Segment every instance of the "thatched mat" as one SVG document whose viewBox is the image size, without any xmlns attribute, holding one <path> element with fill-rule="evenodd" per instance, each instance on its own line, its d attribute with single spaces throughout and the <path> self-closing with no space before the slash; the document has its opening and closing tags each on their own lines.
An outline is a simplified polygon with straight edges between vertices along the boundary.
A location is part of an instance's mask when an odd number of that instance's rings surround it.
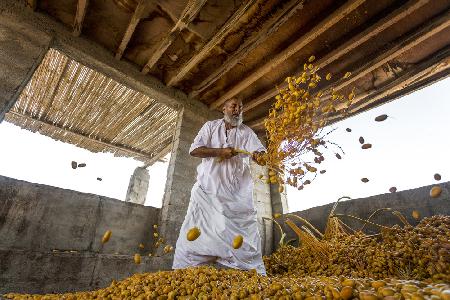
<svg viewBox="0 0 450 300">
<path fill-rule="evenodd" d="M 47 54 L 27 85 L 14 106 L 6 116 L 6 120 L 25 129 L 45 135 L 57 140 L 73 144 L 94 152 L 111 152 L 118 156 L 134 157 L 146 163 L 155 162 L 153 158 L 163 151 L 167 153 L 170 149 L 176 124 L 177 111 L 139 92 L 134 91 L 99 73 L 72 60 L 56 50 L 51 49 Z"/>
</svg>

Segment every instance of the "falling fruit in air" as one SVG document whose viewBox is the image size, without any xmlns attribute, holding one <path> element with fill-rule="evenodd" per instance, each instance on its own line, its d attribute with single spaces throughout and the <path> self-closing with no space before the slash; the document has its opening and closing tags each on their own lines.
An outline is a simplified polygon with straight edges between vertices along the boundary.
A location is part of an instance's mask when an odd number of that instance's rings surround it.
<svg viewBox="0 0 450 300">
<path fill-rule="evenodd" d="M 102 181 L 102 178 L 98 177 L 97 178 L 98 181 Z"/>
<path fill-rule="evenodd" d="M 415 210 L 412 212 L 412 217 L 417 220 L 420 218 L 420 214 L 419 211 Z"/>
<path fill-rule="evenodd" d="M 238 249 L 242 246 L 243 242 L 243 236 L 241 235 L 237 235 L 234 239 L 232 245 L 232 246 L 234 249 Z"/>
<path fill-rule="evenodd" d="M 364 184 L 365 183 L 369 182 L 369 179 L 367 178 L 361 178 L 361 180 Z"/>
<path fill-rule="evenodd" d="M 347 133 L 348 132 L 351 132 L 352 131 L 351 128 L 346 128 Z"/>
<path fill-rule="evenodd" d="M 84 167 L 86 167 L 86 163 L 82 163 L 78 164 L 78 166 L 79 168 Z"/>
<path fill-rule="evenodd" d="M 134 255 L 134 260 L 135 264 L 140 264 L 141 262 L 141 255 L 137 253 Z"/>
<path fill-rule="evenodd" d="M 378 116 L 375 118 L 375 121 L 380 122 L 385 120 L 389 117 L 385 114 Z"/>
<path fill-rule="evenodd" d="M 342 158 L 340 154 L 336 153 L 336 157 L 339 159 L 341 159 Z"/>
<path fill-rule="evenodd" d="M 79 166 L 78 165 L 76 161 L 72 161 L 71 163 L 71 167 L 74 169 L 75 169 Z"/>
<path fill-rule="evenodd" d="M 320 173 L 322 174 L 326 173 L 326 170 L 321 170 Z"/>
<path fill-rule="evenodd" d="M 441 180 L 441 175 L 437 173 L 435 174 L 434 175 L 434 179 L 438 181 Z"/>
<path fill-rule="evenodd" d="M 364 144 L 360 147 L 363 149 L 370 149 L 372 146 L 372 144 L 368 143 L 366 144 Z"/>
<path fill-rule="evenodd" d="M 365 141 L 363 137 L 361 137 L 363 136 L 359 137 L 359 140 L 360 144 L 364 144 Z"/>
<path fill-rule="evenodd" d="M 434 186 L 430 191 L 430 195 L 432 198 L 436 198 L 439 197 L 442 191 L 441 187 L 437 186 Z"/>
<path fill-rule="evenodd" d="M 107 230 L 104 234 L 102 238 L 102 242 L 103 244 L 109 241 L 110 238 L 112 234 L 112 231 L 111 230 Z"/>
<path fill-rule="evenodd" d="M 197 239 L 200 235 L 201 233 L 199 228 L 198 227 L 194 227 L 190 229 L 187 234 L 187 240 L 189 241 L 193 241 Z"/>
<path fill-rule="evenodd" d="M 389 190 L 389 192 L 394 193 L 398 190 L 397 189 L 396 187 L 391 187 Z"/>
</svg>

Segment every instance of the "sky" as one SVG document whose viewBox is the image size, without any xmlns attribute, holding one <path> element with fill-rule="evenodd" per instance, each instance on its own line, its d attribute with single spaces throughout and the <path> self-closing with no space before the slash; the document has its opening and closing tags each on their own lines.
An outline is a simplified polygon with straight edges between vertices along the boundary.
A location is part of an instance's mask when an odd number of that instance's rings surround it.
<svg viewBox="0 0 450 300">
<path fill-rule="evenodd" d="M 346 153 L 340 161 L 331 152 L 325 154 L 326 160 L 320 165 L 320 169 L 327 169 L 326 173 L 317 177 L 314 182 L 301 191 L 288 187 L 287 191 L 289 211 L 297 211 L 333 202 L 343 195 L 357 198 L 386 193 L 390 187 L 395 186 L 399 191 L 418 187 L 434 183 L 433 174 L 440 173 L 443 182 L 450 180 L 450 140 L 447 135 L 450 130 L 450 77 L 428 87 L 387 104 L 349 118 L 332 126 L 335 130 L 329 139 L 341 146 Z M 73 190 L 101 195 L 121 200 L 125 199 L 130 177 L 137 166 L 142 166 L 141 162 L 129 158 L 115 157 L 109 153 L 92 153 L 87 150 L 57 141 L 45 136 L 27 131 L 4 121 L 0 125 L 0 138 L 3 143 L 0 148 L 0 175 L 6 176 L 35 183 L 40 183 Z M 158 162 L 149 168 L 150 178 L 149 190 L 145 206 L 161 207 L 169 158 L 168 154 L 166 163 Z M 373 145 L 372 149 L 362 150 L 358 141 L 360 136 Z M 71 161 L 88 164 L 85 168 L 71 169 Z M 383 122 L 375 122 L 374 117 L 387 113 L 388 119 Z M 369 183 L 360 182 L 362 177 L 369 178 Z M 351 133 L 344 131 L 347 127 L 352 129 Z M 97 181 L 97 177 L 101 177 L 103 181 Z"/>
<path fill-rule="evenodd" d="M 441 182 L 450 181 L 450 77 L 419 91 L 339 122 L 327 129 L 337 128 L 328 138 L 343 148 L 345 153 L 340 160 L 335 157 L 333 152 L 325 153 L 325 160 L 318 169 L 326 169 L 326 173 L 317 177 L 312 183 L 300 191 L 292 187 L 287 188 L 288 205 L 290 213 L 333 202 L 342 196 L 348 196 L 354 199 L 358 198 L 387 193 L 390 187 L 395 186 L 398 191 L 411 189 L 435 183 L 434 174 L 439 173 L 442 177 Z M 360 136 L 373 145 L 371 149 L 362 150 L 358 140 Z M 387 114 L 389 118 L 382 122 L 377 122 L 373 119 L 382 114 Z M 364 177 L 368 178 L 370 182 L 364 183 L 360 180 Z M 345 128 L 351 128 L 351 133 L 347 132 Z"/>
<path fill-rule="evenodd" d="M 77 191 L 101 195 L 121 200 L 125 200 L 130 178 L 136 167 L 144 165 L 143 163 L 131 158 L 115 157 L 110 153 L 94 153 L 73 145 L 54 140 L 46 136 L 28 131 L 5 121 L 0 124 L 0 137 L 2 141 L 7 141 L 0 146 L 0 175 L 6 176 L 30 182 L 49 185 Z M 170 154 L 165 157 L 166 163 L 156 162 L 149 170 L 150 178 L 148 194 L 144 205 L 148 206 L 161 207 L 169 158 Z M 72 169 L 71 164 L 72 160 L 78 163 L 86 163 L 86 167 L 82 168 Z M 97 177 L 103 178 L 98 182 Z"/>
</svg>

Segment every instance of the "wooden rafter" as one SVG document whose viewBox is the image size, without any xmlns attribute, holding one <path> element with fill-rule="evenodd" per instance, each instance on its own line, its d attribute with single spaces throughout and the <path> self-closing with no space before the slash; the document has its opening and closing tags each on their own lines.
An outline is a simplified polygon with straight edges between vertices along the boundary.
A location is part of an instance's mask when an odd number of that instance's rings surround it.
<svg viewBox="0 0 450 300">
<path fill-rule="evenodd" d="M 126 48 L 137 26 L 140 21 L 147 13 L 147 11 L 150 5 L 150 0 L 140 0 L 135 10 L 126 30 L 121 42 L 117 50 L 115 55 L 116 59 L 121 59 Z"/>
<path fill-rule="evenodd" d="M 374 59 L 370 60 L 370 59 L 364 64 L 352 72 L 352 76 L 346 79 L 341 79 L 331 85 L 331 88 L 338 91 L 344 88 L 390 61 L 416 46 L 438 33 L 446 29 L 450 26 L 450 10 L 447 10 L 446 12 L 434 18 L 412 33 L 405 35 L 394 43 L 387 49 L 382 50 L 378 52 Z M 328 98 L 324 98 L 325 101 Z"/>
<path fill-rule="evenodd" d="M 294 54 L 303 48 L 322 34 L 347 16 L 349 14 L 366 1 L 364 0 L 350 0 L 340 7 L 325 19 L 315 26 L 307 33 L 291 44 L 290 46 L 280 53 L 276 55 L 265 64 L 256 70 L 246 78 L 241 81 L 231 88 L 218 99 L 210 105 L 210 109 L 216 109 L 222 105 L 226 100 L 236 95 L 252 84 L 260 78 L 285 61 Z"/>
<path fill-rule="evenodd" d="M 274 33 L 299 9 L 303 8 L 304 0 L 290 0 L 268 21 L 264 23 L 261 29 L 254 35 L 248 38 L 244 43 L 240 45 L 238 49 L 231 54 L 224 63 L 199 84 L 194 87 L 192 92 L 188 95 L 192 98 L 196 97 L 218 80 L 221 76 L 229 71 L 237 64 L 248 54 L 259 45 L 261 44 Z"/>
<path fill-rule="evenodd" d="M 182 30 L 188 26 L 196 17 L 200 11 L 207 1 L 208 0 L 190 0 L 184 10 L 180 18 L 176 23 L 169 33 L 159 44 L 155 49 L 152 56 L 151 56 L 146 64 L 141 71 L 143 74 L 147 74 L 177 37 Z"/>
<path fill-rule="evenodd" d="M 76 15 L 74 20 L 73 29 L 73 35 L 76 36 L 80 36 L 80 35 L 82 31 L 83 24 L 85 17 L 88 5 L 89 5 L 89 0 L 78 0 L 77 7 Z"/>
<path fill-rule="evenodd" d="M 351 77 L 345 80 L 340 80 L 331 86 L 336 90 L 342 89 L 352 82 L 354 82 L 359 79 L 406 52 L 422 43 L 434 35 L 449 27 L 450 27 L 450 11 L 447 10 L 446 12 L 436 17 L 420 27 L 420 29 L 401 38 L 389 48 L 379 52 L 376 57 L 364 64 L 354 72 Z M 372 102 L 393 93 L 391 85 L 397 86 L 401 86 L 401 82 L 400 79 L 396 79 L 393 83 L 379 88 L 375 91 L 369 91 L 357 96 L 354 102 L 373 97 L 370 101 Z M 263 128 L 265 117 L 248 123 L 247 125 L 256 130 Z M 405 73 L 406 75 L 399 77 L 406 83 L 411 82 L 417 78 L 417 74 L 412 74 L 416 71 L 412 70 L 413 73 Z M 424 70 L 424 64 L 418 66 L 415 70 Z M 448 59 L 443 61 L 448 64 Z M 437 62 L 441 64 L 442 62 Z"/>
<path fill-rule="evenodd" d="M 37 8 L 37 0 L 27 0 L 26 3 L 27 7 L 31 8 L 34 12 Z"/>
<path fill-rule="evenodd" d="M 316 61 L 315 65 L 320 69 L 322 69 L 346 54 L 379 34 L 391 26 L 395 24 L 423 6 L 432 0 L 410 0 L 409 2 L 386 16 L 371 26 L 361 32 L 340 46 L 336 49 L 320 59 Z M 262 104 L 276 96 L 278 92 L 277 88 L 273 88 L 246 103 L 244 107 L 244 112 L 248 111 Z M 287 85 L 284 81 L 279 87 L 280 89 L 287 87 Z M 299 76 L 303 70 L 294 75 Z"/>
<path fill-rule="evenodd" d="M 10 110 L 7 114 L 32 122 L 36 122 L 40 125 L 47 126 L 53 129 L 62 130 L 79 138 L 86 139 L 103 146 L 108 148 L 112 148 L 126 153 L 133 157 L 140 157 L 145 159 L 146 161 L 152 158 L 151 154 L 145 153 L 138 150 L 129 148 L 122 145 L 117 145 L 99 140 L 85 135 L 75 131 L 72 129 L 65 128 L 61 126 L 54 124 L 51 122 L 46 120 L 33 118 L 33 117 L 15 112 Z"/>
<path fill-rule="evenodd" d="M 421 82 L 425 81 L 429 78 L 433 78 L 437 74 L 441 74 L 444 78 L 450 74 L 450 46 L 448 46 L 423 60 L 421 63 L 416 64 L 405 71 L 398 77 L 391 81 L 381 87 L 374 88 L 359 95 L 355 99 L 354 103 L 349 112 L 353 114 L 369 106 L 372 106 L 381 100 L 385 102 L 387 97 L 391 100 L 400 97 L 417 89 L 417 85 L 422 86 Z M 337 117 L 330 119 L 334 122 L 340 119 L 338 115 Z"/>
<path fill-rule="evenodd" d="M 233 30 L 240 24 L 240 19 L 248 12 L 249 8 L 253 6 L 259 0 L 250 0 L 246 1 L 243 1 L 240 7 L 234 13 L 206 44 L 190 59 L 182 66 L 178 70 L 167 82 L 167 86 L 172 86 L 177 84 L 185 77 L 187 73 L 207 56 L 213 49 L 219 43 Z"/>
</svg>

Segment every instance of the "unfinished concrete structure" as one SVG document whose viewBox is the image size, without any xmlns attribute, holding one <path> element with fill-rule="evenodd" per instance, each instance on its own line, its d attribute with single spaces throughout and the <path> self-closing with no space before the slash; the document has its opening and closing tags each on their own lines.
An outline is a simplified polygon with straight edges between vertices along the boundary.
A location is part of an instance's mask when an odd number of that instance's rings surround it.
<svg viewBox="0 0 450 300">
<path fill-rule="evenodd" d="M 139 267 L 128 264 L 130 252 L 115 254 L 115 246 L 104 250 L 98 247 L 98 234 L 107 227 L 101 223 L 102 209 L 112 204 L 108 211 L 143 209 L 138 218 L 149 218 L 139 237 L 145 236 L 151 225 L 157 223 L 168 244 L 174 244 L 186 210 L 198 160 L 190 157 L 187 151 L 194 136 L 205 121 L 220 117 L 217 109 L 229 98 L 237 95 L 243 99 L 246 123 L 264 138 L 263 121 L 276 93 L 275 85 L 282 85 L 284 77 L 300 72 L 306 59 L 314 53 L 323 72 L 337 74 L 328 84 L 343 92 L 348 92 L 350 82 L 356 88 L 357 100 L 350 112 L 354 114 L 389 101 L 449 75 L 450 16 L 449 11 L 450 3 L 444 0 L 320 1 L 296 0 L 207 1 L 63 0 L 31 0 L 25 1 L 1 0 L 0 8 L 0 121 L 5 119 L 18 125 L 94 151 L 108 151 L 142 160 L 147 167 L 171 151 L 171 156 L 162 208 L 157 210 L 126 203 L 103 201 L 102 197 L 92 196 L 86 211 L 98 213 L 90 229 L 76 229 L 84 245 L 54 245 L 41 239 L 34 248 L 25 243 L 5 243 L 0 246 L 2 272 L 0 282 L 10 284 L 2 292 L 15 290 L 25 286 L 34 292 L 100 287 L 113 278 L 122 277 L 137 271 L 153 270 L 170 267 L 171 255 L 158 259 L 148 259 Z M 131 90 L 130 107 L 123 106 L 115 112 L 125 112 L 121 123 L 113 120 L 111 99 L 124 97 L 118 92 L 99 104 L 95 115 L 81 122 L 82 110 L 71 104 L 82 83 L 69 85 L 74 73 L 90 76 L 88 81 L 97 80 L 102 76 L 118 91 L 123 88 Z M 272 232 L 272 225 L 264 223 L 262 218 L 276 212 L 282 212 L 286 202 L 273 187 L 256 184 L 254 192 L 262 231 Z M 60 61 L 49 81 L 49 91 L 39 91 L 31 80 L 50 55 L 54 55 L 51 62 Z M 145 144 L 131 138 L 139 128 L 141 137 L 154 133 L 145 131 L 145 120 L 160 120 L 157 114 L 165 110 L 162 130 Z M 61 278 L 48 270 L 67 267 L 67 273 L 75 265 L 88 267 L 89 278 L 68 277 L 66 286 Z M 26 275 L 34 272 L 31 266 L 27 273 L 15 273 L 16 266 L 25 264 L 31 253 L 39 258 L 35 264 L 41 266 L 40 277 L 31 278 Z M 2 221 L 14 219 L 14 210 L 5 209 L 15 196 L 2 198 Z M 9 231 L 32 226 L 44 217 L 24 218 L 24 224 L 0 229 Z M 275 239 L 268 233 L 263 242 L 268 253 Z M 345 82 L 338 79 L 348 70 L 354 75 Z M 120 125 L 115 131 L 109 132 L 111 122 Z M 27 99 L 32 99 L 37 106 L 26 106 Z M 80 251 L 54 254 L 53 249 L 60 251 Z M 115 228 L 115 236 L 125 237 L 128 233 L 119 234 Z M 42 232 L 51 229 L 45 226 L 36 230 Z M 73 93 L 62 93 L 71 86 Z M 94 90 L 93 99 L 100 99 Z M 67 264 L 72 258 L 79 262 Z M 112 260 L 123 265 L 113 265 Z M 6 186 L 17 184 L 9 181 Z"/>
</svg>

